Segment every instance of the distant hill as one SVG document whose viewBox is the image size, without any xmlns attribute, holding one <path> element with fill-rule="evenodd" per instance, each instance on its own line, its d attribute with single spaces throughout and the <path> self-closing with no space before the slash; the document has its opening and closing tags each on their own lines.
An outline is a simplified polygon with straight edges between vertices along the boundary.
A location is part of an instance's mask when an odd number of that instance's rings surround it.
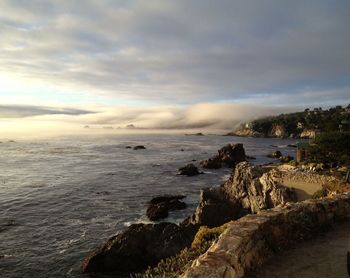
<svg viewBox="0 0 350 278">
<path fill-rule="evenodd" d="M 306 109 L 302 112 L 283 114 L 276 116 L 267 117 L 255 120 L 251 122 L 243 124 L 236 130 L 227 135 L 232 135 L 248 137 L 270 137 L 285 138 L 289 137 L 294 138 L 314 138 L 318 133 L 325 132 L 331 132 L 338 131 L 342 129 L 349 129 L 350 123 L 350 103 L 347 107 L 337 106 L 324 111 L 322 108 Z"/>
</svg>

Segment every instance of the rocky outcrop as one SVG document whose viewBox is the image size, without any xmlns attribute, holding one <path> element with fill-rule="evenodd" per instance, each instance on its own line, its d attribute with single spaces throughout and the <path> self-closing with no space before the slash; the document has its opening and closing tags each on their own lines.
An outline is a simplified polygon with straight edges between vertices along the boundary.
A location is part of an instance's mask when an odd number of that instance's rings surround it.
<svg viewBox="0 0 350 278">
<path fill-rule="evenodd" d="M 256 213 L 262 210 L 270 208 L 289 202 L 295 202 L 297 198 L 295 191 L 282 185 L 273 170 L 265 173 L 265 170 L 260 166 L 254 166 L 247 162 L 242 162 L 237 164 L 228 181 L 221 187 L 205 189 L 201 191 L 200 202 L 195 212 L 187 221 L 194 225 L 205 225 L 211 227 L 219 226 L 231 220 L 236 219 L 250 213 Z"/>
<path fill-rule="evenodd" d="M 191 163 L 181 168 L 179 168 L 178 173 L 179 175 L 194 176 L 200 174 L 200 172 L 199 172 L 197 167 L 193 164 Z"/>
<path fill-rule="evenodd" d="M 350 194 L 344 194 L 315 200 L 308 200 L 298 203 L 292 204 L 288 204 L 271 209 L 262 211 L 254 215 L 248 215 L 236 221 L 229 223 L 227 228 L 224 233 L 220 236 L 218 241 L 209 248 L 205 254 L 201 255 L 181 277 L 186 278 L 211 277 L 212 278 L 231 278 L 250 277 L 250 272 L 259 267 L 269 259 L 279 250 L 283 250 L 301 240 L 312 238 L 319 230 L 332 224 L 333 222 L 346 217 L 350 217 Z"/>
<path fill-rule="evenodd" d="M 169 211 L 185 209 L 187 204 L 179 200 L 186 198 L 185 197 L 187 196 L 181 195 L 165 195 L 163 196 L 159 196 L 152 199 L 149 203 L 149 205 L 146 212 L 147 217 L 152 221 L 156 221 L 169 216 L 168 215 Z"/>
<path fill-rule="evenodd" d="M 282 125 L 277 124 L 273 124 L 271 129 L 268 135 L 268 137 L 284 138 L 289 136 L 285 130 L 284 126 Z"/>
<path fill-rule="evenodd" d="M 316 131 L 313 129 L 303 129 L 303 130 L 300 135 L 300 138 L 307 139 L 314 139 L 316 136 Z"/>
<path fill-rule="evenodd" d="M 244 161 L 245 161 L 246 157 L 245 155 L 245 151 L 243 147 L 243 144 L 237 143 L 239 144 L 229 144 L 223 147 L 219 150 L 218 151 L 218 155 L 217 155 L 212 158 L 207 159 L 209 160 L 204 160 L 200 163 L 203 168 L 217 169 L 221 167 L 223 165 L 225 165 L 229 167 L 233 167 L 238 163 Z"/>
<path fill-rule="evenodd" d="M 274 207 L 287 202 L 295 202 L 297 199 L 295 191 L 282 185 L 276 177 L 274 170 L 264 173 L 265 170 L 260 166 L 254 166 L 247 162 L 243 162 L 237 165 L 233 173 L 229 179 L 223 186 L 228 197 L 235 202 L 239 202 L 241 207 L 252 213 L 256 213 L 262 210 Z"/>
<path fill-rule="evenodd" d="M 216 227 L 221 225 L 233 219 L 237 219 L 239 217 L 240 209 L 238 205 L 234 202 L 230 201 L 227 197 L 222 187 L 211 187 L 213 188 L 202 189 L 200 193 L 200 201 L 193 215 L 184 221 L 185 223 L 195 225 L 201 226 Z"/>
<path fill-rule="evenodd" d="M 91 255 L 84 259 L 82 267 L 84 273 L 109 273 L 124 274 L 141 271 L 149 266 L 153 266 L 162 259 L 175 255 L 184 248 L 190 245 L 196 231 L 192 226 L 182 227 L 172 223 L 161 223 L 159 224 L 136 224 L 132 225 L 124 232 L 109 239 L 105 245 Z"/>
</svg>

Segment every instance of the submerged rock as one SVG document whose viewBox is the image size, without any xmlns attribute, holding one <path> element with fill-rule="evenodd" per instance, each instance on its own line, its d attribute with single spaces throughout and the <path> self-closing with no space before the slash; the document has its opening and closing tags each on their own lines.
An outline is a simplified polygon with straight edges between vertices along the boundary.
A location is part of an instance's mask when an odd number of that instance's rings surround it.
<svg viewBox="0 0 350 278">
<path fill-rule="evenodd" d="M 156 221 L 167 217 L 169 211 L 185 209 L 187 204 L 181 201 L 179 201 L 187 196 L 181 195 L 165 195 L 163 196 L 159 196 L 152 199 L 149 203 L 149 205 L 146 212 L 147 217 L 152 221 Z"/>
<path fill-rule="evenodd" d="M 200 174 L 200 172 L 199 172 L 197 167 L 193 164 L 191 163 L 181 168 L 179 168 L 178 174 L 181 175 L 194 176 Z"/>
<path fill-rule="evenodd" d="M 133 149 L 135 150 L 146 149 L 146 147 L 142 145 L 137 145 L 139 146 L 135 146 Z"/>
<path fill-rule="evenodd" d="M 280 157 L 280 161 L 283 163 L 287 163 L 293 160 L 294 158 L 292 156 L 286 155 L 288 156 L 284 156 Z"/>
<path fill-rule="evenodd" d="M 82 269 L 84 273 L 129 273 L 142 271 L 149 266 L 153 266 L 162 259 L 175 255 L 187 246 L 191 244 L 195 231 L 192 226 L 182 227 L 172 223 L 161 223 L 159 224 L 136 224 L 132 225 L 124 232 L 109 239 L 107 243 L 98 250 L 85 258 L 82 265 Z"/>
</svg>

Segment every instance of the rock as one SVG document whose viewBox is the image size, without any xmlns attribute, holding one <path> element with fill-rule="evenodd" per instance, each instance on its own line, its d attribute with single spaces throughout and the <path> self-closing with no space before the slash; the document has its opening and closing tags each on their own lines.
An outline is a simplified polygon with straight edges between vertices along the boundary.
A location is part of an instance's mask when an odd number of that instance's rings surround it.
<svg viewBox="0 0 350 278">
<path fill-rule="evenodd" d="M 160 204 L 158 205 L 149 205 L 149 207 L 147 209 L 146 214 L 149 220 L 153 221 L 157 221 L 164 218 L 168 217 L 168 215 L 169 209 L 164 205 Z"/>
<path fill-rule="evenodd" d="M 223 186 L 201 190 L 200 202 L 195 212 L 186 222 L 195 225 L 205 225 L 211 227 L 219 226 L 231 220 L 234 220 L 249 213 L 256 213 L 262 210 L 274 207 L 289 202 L 293 202 L 297 201 L 295 190 L 285 187 L 278 181 L 276 173 L 272 170 L 268 172 L 260 166 L 254 166 L 247 162 L 242 162 L 237 164 L 230 177 Z"/>
<path fill-rule="evenodd" d="M 271 153 L 272 154 L 267 155 L 267 157 L 274 158 L 281 158 L 282 157 L 282 153 L 278 150 Z"/>
<path fill-rule="evenodd" d="M 221 225 L 233 219 L 238 219 L 240 210 L 236 203 L 226 198 L 225 193 L 222 187 L 213 187 L 211 188 L 202 189 L 200 193 L 200 200 L 199 204 L 196 209 L 195 213 L 190 217 L 183 222 L 188 223 L 195 225 L 212 227 L 216 227 Z"/>
<path fill-rule="evenodd" d="M 297 145 L 292 144 L 288 144 L 287 147 L 293 148 L 297 148 Z"/>
<path fill-rule="evenodd" d="M 221 162 L 225 164 L 230 167 L 234 167 L 237 163 L 244 161 L 245 161 L 245 151 L 243 147 L 243 144 L 237 143 L 239 144 L 229 144 L 225 146 L 218 151 L 218 157 L 220 158 Z"/>
<path fill-rule="evenodd" d="M 294 158 L 292 156 L 286 155 L 288 156 L 284 156 L 280 157 L 280 161 L 283 163 L 287 163 L 293 160 Z"/>
<path fill-rule="evenodd" d="M 283 125 L 275 124 L 274 123 L 268 135 L 268 137 L 272 137 L 283 138 L 288 137 L 288 135 Z"/>
<path fill-rule="evenodd" d="M 242 208 L 247 210 L 251 213 L 255 213 L 261 210 L 275 207 L 275 206 L 289 202 L 293 202 L 297 201 L 295 190 L 285 187 L 278 181 L 275 169 L 265 173 L 265 170 L 260 166 L 254 166 L 247 162 L 243 162 L 238 164 L 228 180 L 225 183 L 223 187 L 229 199 L 233 200 L 233 202 L 239 202 Z"/>
<path fill-rule="evenodd" d="M 142 145 L 137 145 L 139 146 L 135 146 L 133 149 L 135 150 L 146 149 L 146 147 Z"/>
<path fill-rule="evenodd" d="M 305 139 L 314 139 L 316 137 L 317 131 L 314 129 L 303 129 L 303 130 L 300 135 L 300 138 Z"/>
<path fill-rule="evenodd" d="M 200 164 L 203 168 L 212 169 L 218 169 L 222 167 L 221 160 L 219 156 L 214 156 L 216 157 L 210 158 L 206 160 L 201 161 Z"/>
<path fill-rule="evenodd" d="M 173 195 L 175 196 L 167 195 L 163 195 L 165 196 L 160 196 L 153 198 L 150 202 L 146 212 L 147 217 L 152 221 L 156 221 L 167 217 L 169 211 L 185 209 L 187 205 L 183 202 L 178 200 L 185 198 L 187 196 L 181 195 Z"/>
<path fill-rule="evenodd" d="M 131 149 L 133 147 L 129 146 L 125 146 L 126 149 Z"/>
<path fill-rule="evenodd" d="M 149 266 L 153 266 L 162 259 L 173 256 L 191 244 L 196 229 L 192 226 L 182 227 L 172 223 L 160 223 L 158 224 L 136 224 L 132 225 L 124 232 L 110 238 L 106 244 L 92 254 L 85 258 L 82 265 L 82 269 L 84 273 L 109 273 L 119 274 L 124 273 L 124 275 L 129 273 L 142 271 Z"/>
<path fill-rule="evenodd" d="M 182 175 L 192 176 L 200 174 L 200 172 L 199 172 L 197 167 L 194 164 L 190 163 L 191 164 L 187 164 L 185 167 L 179 168 L 179 173 L 177 174 Z"/>
</svg>

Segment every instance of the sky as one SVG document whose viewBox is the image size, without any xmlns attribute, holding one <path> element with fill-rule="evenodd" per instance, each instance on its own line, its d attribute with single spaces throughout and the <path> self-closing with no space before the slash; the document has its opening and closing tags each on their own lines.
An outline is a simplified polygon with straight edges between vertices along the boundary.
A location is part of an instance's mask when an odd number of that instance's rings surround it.
<svg viewBox="0 0 350 278">
<path fill-rule="evenodd" d="M 116 127 L 131 124 L 146 128 L 218 128 L 231 129 L 239 122 L 248 121 L 257 117 L 299 110 L 309 107 L 329 107 L 333 105 L 347 105 L 350 101 L 350 0 L 243 0 L 239 1 L 229 0 L 149 0 L 145 1 L 103 0 L 66 1 L 60 0 L 0 0 L 0 129 L 11 134 L 23 132 L 30 133 L 41 129 L 45 132 L 50 129 L 71 131 L 86 125 L 98 127 L 109 126 Z"/>
</svg>

